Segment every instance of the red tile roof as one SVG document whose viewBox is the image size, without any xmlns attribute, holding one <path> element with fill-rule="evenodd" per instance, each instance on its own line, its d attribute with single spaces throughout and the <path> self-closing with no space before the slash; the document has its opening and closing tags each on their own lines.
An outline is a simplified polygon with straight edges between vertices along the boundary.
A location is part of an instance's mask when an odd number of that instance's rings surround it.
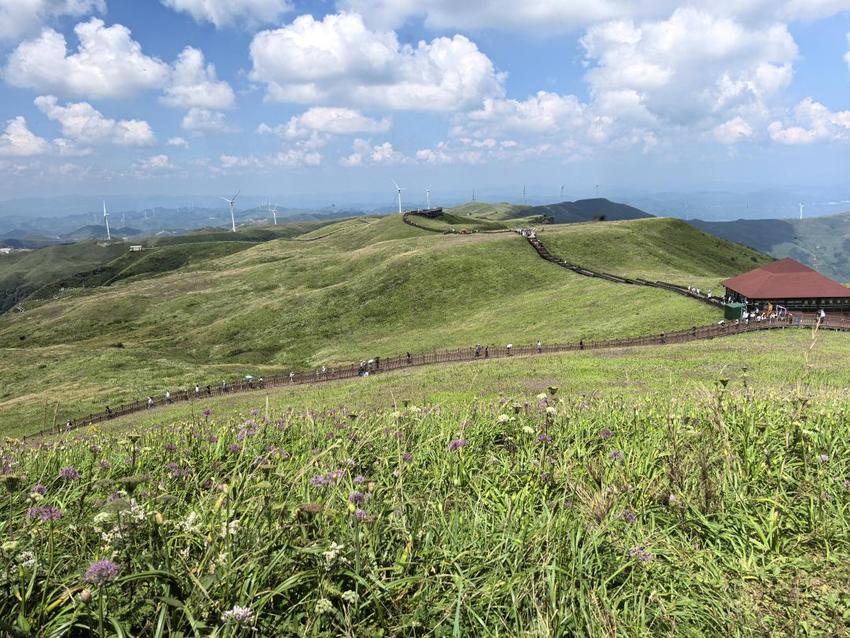
<svg viewBox="0 0 850 638">
<path fill-rule="evenodd" d="M 850 289 L 830 279 L 810 268 L 790 258 L 786 258 L 722 282 L 724 286 L 752 300 L 777 300 L 810 298 L 814 299 L 825 298 L 850 298 Z"/>
</svg>

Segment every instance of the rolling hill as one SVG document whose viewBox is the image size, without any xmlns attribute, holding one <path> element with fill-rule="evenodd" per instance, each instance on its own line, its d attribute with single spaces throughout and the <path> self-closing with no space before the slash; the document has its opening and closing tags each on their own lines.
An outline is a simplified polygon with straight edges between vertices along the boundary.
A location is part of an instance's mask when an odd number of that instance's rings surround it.
<svg viewBox="0 0 850 638">
<path fill-rule="evenodd" d="M 549 223 L 562 224 L 578 223 L 592 221 L 617 221 L 649 218 L 653 216 L 633 207 L 624 204 L 613 202 L 603 198 L 595 198 L 570 202 L 565 202 L 557 204 L 531 207 L 521 211 L 521 217 L 542 217 Z"/>
<path fill-rule="evenodd" d="M 103 406 L 197 383 L 207 384 L 250 373 L 258 376 L 373 357 L 484 343 L 585 340 L 674 330 L 715 321 L 720 313 L 697 302 L 664 292 L 588 279 L 547 264 L 516 234 L 441 235 L 413 228 L 396 217 L 358 218 L 332 224 L 292 239 L 278 239 L 252 245 L 240 251 L 189 262 L 156 276 L 127 277 L 107 287 L 79 289 L 57 300 L 47 300 L 24 313 L 0 315 L 0 363 L 7 372 L 0 381 L 0 429 L 40 427 L 57 416 L 103 410 Z M 589 261 L 593 245 L 617 244 L 619 253 L 638 255 L 655 245 L 653 272 L 721 278 L 735 265 L 723 260 L 716 270 L 687 251 L 705 237 L 687 226 L 677 232 L 686 246 L 675 261 L 665 261 L 666 247 L 656 245 L 666 232 L 660 219 L 654 232 L 642 227 L 624 234 L 621 224 L 576 225 L 572 243 L 585 232 L 595 233 L 582 260 Z M 728 244 L 725 253 L 736 256 L 738 249 Z M 719 242 L 716 255 L 724 256 L 723 242 Z"/>
<path fill-rule="evenodd" d="M 850 212 L 837 215 L 811 218 L 802 220 L 790 219 L 740 220 L 728 222 L 709 222 L 690 219 L 689 223 L 699 229 L 727 240 L 740 243 L 777 258 L 791 257 L 841 282 L 850 282 Z"/>
</svg>

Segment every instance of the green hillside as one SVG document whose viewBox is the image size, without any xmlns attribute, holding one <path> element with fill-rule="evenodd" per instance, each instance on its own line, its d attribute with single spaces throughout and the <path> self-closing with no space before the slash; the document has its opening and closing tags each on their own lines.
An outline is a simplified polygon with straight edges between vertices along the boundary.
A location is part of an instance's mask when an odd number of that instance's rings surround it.
<svg viewBox="0 0 850 638">
<path fill-rule="evenodd" d="M 741 243 L 777 258 L 793 258 L 841 282 L 850 282 L 850 212 L 838 215 L 801 219 L 740 220 L 728 222 L 709 222 L 694 220 L 689 222 L 697 228 L 727 240 Z"/>
<path fill-rule="evenodd" d="M 498 203 L 476 202 L 469 202 L 460 206 L 448 209 L 446 212 L 459 217 L 472 217 L 494 221 L 503 221 L 525 216 L 523 212 L 531 207 L 528 206 L 511 204 L 506 202 Z"/>
<path fill-rule="evenodd" d="M 552 253 L 567 261 L 612 274 L 664 281 L 685 286 L 691 285 L 722 294 L 719 281 L 768 263 L 770 259 L 755 251 L 726 241 L 707 233 L 697 231 L 684 221 L 668 218 L 652 218 L 632 221 L 546 226 L 539 229 L 538 236 Z"/>
<path fill-rule="evenodd" d="M 47 284 L 80 273 L 89 271 L 127 252 L 127 246 L 119 243 L 102 245 L 92 241 L 73 244 L 53 246 L 6 256 L 0 255 L 0 312 L 7 310 Z"/>
<path fill-rule="evenodd" d="M 9 371 L 0 382 L 0 428 L 43 425 L 55 415 L 102 410 L 105 405 L 196 383 L 220 383 L 223 377 L 285 373 L 291 369 L 472 344 L 568 341 L 669 331 L 716 321 L 720 314 L 702 304 L 658 290 L 634 288 L 582 277 L 541 261 L 523 238 L 513 234 L 442 235 L 414 229 L 396 217 L 347 219 L 293 240 L 273 240 L 227 255 L 195 263 L 158 277 L 119 281 L 107 288 L 81 290 L 59 301 L 50 301 L 23 314 L 0 316 L 0 366 Z M 696 260 L 694 274 L 704 274 L 707 267 Z M 598 224 L 581 227 L 596 232 Z M 688 267 L 684 260 L 675 269 Z"/>
</svg>

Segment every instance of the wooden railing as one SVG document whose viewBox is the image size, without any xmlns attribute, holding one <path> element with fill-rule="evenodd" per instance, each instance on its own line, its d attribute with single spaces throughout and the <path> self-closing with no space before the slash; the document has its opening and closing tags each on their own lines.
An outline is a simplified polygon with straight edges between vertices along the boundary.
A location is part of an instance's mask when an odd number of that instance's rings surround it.
<svg viewBox="0 0 850 638">
<path fill-rule="evenodd" d="M 816 326 L 822 330 L 850 331 L 850 319 L 830 319 L 820 322 L 813 318 L 796 318 L 793 323 L 789 319 L 730 323 L 690 328 L 686 330 L 629 338 L 542 345 L 501 346 L 486 346 L 451 349 L 370 360 L 365 369 L 358 363 L 320 371 L 306 372 L 230 382 L 215 386 L 203 386 L 197 394 L 194 390 L 176 390 L 169 399 L 159 398 L 150 403 L 145 399 L 118 405 L 108 414 L 104 412 L 70 419 L 64 425 L 32 435 L 37 436 L 58 432 L 63 429 L 74 429 L 167 405 L 279 387 L 320 384 L 427 365 L 533 356 L 556 353 L 637 347 L 660 346 L 712 339 L 759 331 L 792 328 L 811 328 Z"/>
</svg>

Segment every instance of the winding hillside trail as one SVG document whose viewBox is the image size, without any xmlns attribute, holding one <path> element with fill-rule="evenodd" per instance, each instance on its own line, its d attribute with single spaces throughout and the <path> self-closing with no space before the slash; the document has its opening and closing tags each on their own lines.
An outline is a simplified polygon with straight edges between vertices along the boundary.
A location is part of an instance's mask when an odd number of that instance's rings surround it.
<svg viewBox="0 0 850 638">
<path fill-rule="evenodd" d="M 494 231 L 475 231 L 476 234 L 485 233 L 498 233 L 515 232 L 525 238 L 542 259 L 580 275 L 587 277 L 601 279 L 615 283 L 655 288 L 682 295 L 721 309 L 725 305 L 721 299 L 701 294 L 679 285 L 661 281 L 651 281 L 640 278 L 629 278 L 593 270 L 552 255 L 546 247 L 537 236 L 535 232 L 528 229 L 516 230 L 505 229 Z M 402 215 L 403 222 L 413 227 L 433 233 L 447 234 L 447 231 L 433 228 L 415 222 L 410 218 L 418 216 L 417 212 L 407 212 Z"/>
<path fill-rule="evenodd" d="M 784 320 L 767 320 L 760 322 L 722 324 L 698 327 L 676 332 L 621 339 L 541 345 L 528 345 L 508 347 L 488 346 L 479 350 L 473 347 L 403 355 L 388 359 L 376 359 L 368 365 L 369 376 L 408 368 L 514 357 L 529 357 L 559 353 L 654 346 L 655 347 L 726 337 L 761 331 L 806 328 L 850 332 L 850 319 L 830 319 L 820 322 L 813 318 L 802 318 L 794 323 Z M 145 399 L 120 405 L 109 415 L 102 413 L 69 419 L 63 429 L 70 430 L 173 404 L 194 401 L 202 401 L 208 398 L 289 386 L 319 384 L 365 376 L 360 364 L 351 364 L 344 367 L 312 372 L 297 373 L 292 376 L 274 376 L 267 379 L 256 379 L 249 382 L 242 380 L 216 387 L 204 386 L 200 393 L 184 390 L 174 392 L 168 402 L 158 398 L 150 407 Z M 57 423 L 56 427 L 25 436 L 24 440 L 60 433 L 63 428 Z"/>
</svg>

